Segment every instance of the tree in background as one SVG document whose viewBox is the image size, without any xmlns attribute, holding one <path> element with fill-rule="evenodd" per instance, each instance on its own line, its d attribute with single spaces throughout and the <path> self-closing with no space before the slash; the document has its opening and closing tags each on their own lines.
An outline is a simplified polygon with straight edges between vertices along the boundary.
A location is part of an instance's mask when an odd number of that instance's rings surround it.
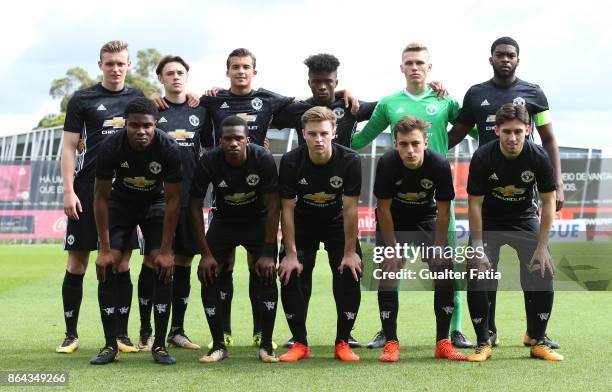
<svg viewBox="0 0 612 392">
<path fill-rule="evenodd" d="M 65 77 L 56 79 L 52 81 L 49 93 L 53 99 L 60 99 L 60 114 L 49 114 L 43 117 L 38 123 L 37 128 L 45 128 L 63 125 L 69 100 L 75 92 L 93 85 L 101 81 L 101 75 L 93 80 L 84 69 L 79 67 L 67 69 Z M 155 93 L 159 94 L 161 93 L 155 72 L 155 69 L 162 56 L 156 49 L 150 48 L 138 51 L 136 56 L 137 60 L 135 65 L 128 73 L 126 77 L 126 85 L 133 88 L 137 88 L 142 90 L 146 96 L 150 96 Z"/>
</svg>

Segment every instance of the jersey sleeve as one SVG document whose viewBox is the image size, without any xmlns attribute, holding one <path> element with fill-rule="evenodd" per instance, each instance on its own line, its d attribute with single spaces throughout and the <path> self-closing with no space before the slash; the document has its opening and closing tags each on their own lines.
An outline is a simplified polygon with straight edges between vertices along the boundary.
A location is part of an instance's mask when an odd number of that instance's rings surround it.
<svg viewBox="0 0 612 392">
<path fill-rule="evenodd" d="M 277 168 L 273 157 L 271 153 L 267 152 L 262 155 L 259 165 L 261 167 L 262 179 L 260 183 L 260 192 L 264 194 L 269 193 L 276 193 L 279 189 Z"/>
<path fill-rule="evenodd" d="M 440 163 L 435 172 L 436 173 L 435 182 L 435 197 L 437 201 L 450 201 L 454 200 L 455 196 L 452 174 L 451 173 L 451 168 L 449 163 L 446 159 Z"/>
<path fill-rule="evenodd" d="M 346 173 L 344 182 L 343 187 L 343 192 L 345 196 L 359 196 L 361 192 L 361 162 L 359 156 L 356 154 L 351 154 L 349 160 L 346 165 Z"/>
<path fill-rule="evenodd" d="M 365 121 L 369 120 L 371 117 L 377 104 L 377 102 L 366 102 L 360 101 L 360 107 L 355 117 L 357 117 L 356 118 L 358 122 Z"/>
<path fill-rule="evenodd" d="M 103 180 L 112 180 L 115 176 L 115 160 L 118 152 L 113 150 L 114 143 L 112 143 L 115 138 L 111 136 L 107 141 L 103 143 L 98 154 L 96 165 L 96 178 Z"/>
<path fill-rule="evenodd" d="M 167 149 L 165 156 L 164 168 L 163 181 L 170 183 L 177 183 L 182 181 L 181 166 L 181 161 L 179 149 L 178 145 L 175 143 L 171 143 Z"/>
<path fill-rule="evenodd" d="M 388 199 L 392 198 L 395 192 L 395 183 L 393 175 L 394 171 L 391 164 L 391 160 L 388 156 L 384 156 L 379 159 L 376 169 L 376 173 L 373 192 L 377 199 Z"/>
<path fill-rule="evenodd" d="M 205 148 L 209 148 L 214 146 L 213 128 L 212 117 L 208 112 L 205 107 L 201 106 L 203 118 L 202 126 L 200 130 L 200 143 L 201 147 Z"/>
<path fill-rule="evenodd" d="M 277 129 L 294 128 L 296 123 L 300 121 L 298 118 L 296 118 L 300 110 L 302 103 L 298 102 L 293 102 L 283 107 L 277 112 L 275 114 L 272 121 L 271 127 Z"/>
<path fill-rule="evenodd" d="M 285 155 L 281 159 L 279 167 L 279 191 L 281 198 L 288 199 L 294 199 L 297 195 L 297 191 L 295 188 L 295 179 L 293 174 L 293 170 L 294 170 Z"/>
<path fill-rule="evenodd" d="M 354 134 L 351 144 L 351 148 L 358 150 L 366 146 L 380 134 L 390 124 L 387 115 L 387 106 L 383 101 L 379 101 L 374 110 L 368 122 L 364 128 Z"/>
<path fill-rule="evenodd" d="M 448 105 L 449 105 L 447 113 L 448 117 L 447 118 L 447 123 L 454 123 L 457 119 L 460 113 L 461 109 L 460 105 L 459 104 L 454 98 L 449 96 L 448 99 Z"/>
<path fill-rule="evenodd" d="M 542 89 L 538 86 L 536 89 L 534 100 L 531 104 L 533 106 L 531 111 L 533 114 L 533 119 L 536 126 L 542 126 L 548 124 L 552 121 L 550 117 L 548 101 Z"/>
<path fill-rule="evenodd" d="M 471 87 L 466 93 L 464 97 L 463 103 L 459 113 L 455 121 L 465 125 L 471 128 L 475 125 L 476 121 L 471 105 L 473 91 Z"/>
<path fill-rule="evenodd" d="M 467 194 L 474 196 L 484 196 L 486 193 L 486 189 L 487 181 L 486 174 L 483 168 L 484 168 L 486 164 L 478 153 L 475 153 L 472 158 L 470 162 L 468 179 L 467 188 Z"/>
<path fill-rule="evenodd" d="M 548 156 L 544 150 L 539 146 L 536 147 L 538 164 L 536 166 L 536 179 L 538 191 L 541 193 L 546 193 L 551 192 L 556 190 L 556 183 L 551 162 Z"/>
<path fill-rule="evenodd" d="M 211 177 L 207 166 L 209 163 L 205 155 L 199 159 L 192 181 L 190 189 L 189 191 L 190 195 L 196 198 L 204 199 L 206 195 L 208 187 L 211 181 Z"/>
<path fill-rule="evenodd" d="M 295 101 L 295 97 L 288 97 L 276 94 L 275 94 L 272 100 L 271 99 L 272 107 L 272 112 L 275 114 L 280 111 L 285 107 Z"/>
<path fill-rule="evenodd" d="M 74 94 L 70 99 L 67 106 L 66 115 L 64 123 L 64 131 L 75 133 L 81 133 L 84 127 L 85 121 L 84 114 L 82 111 L 81 106 L 77 97 Z"/>
</svg>

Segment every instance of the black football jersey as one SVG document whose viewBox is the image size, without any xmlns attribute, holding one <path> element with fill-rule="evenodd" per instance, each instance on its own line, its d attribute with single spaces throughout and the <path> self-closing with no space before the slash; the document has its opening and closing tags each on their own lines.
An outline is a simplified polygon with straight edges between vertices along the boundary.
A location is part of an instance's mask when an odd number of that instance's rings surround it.
<svg viewBox="0 0 612 392">
<path fill-rule="evenodd" d="M 127 136 L 127 130 L 123 129 L 112 136 L 101 146 L 96 169 L 96 178 L 107 180 L 114 179 L 111 195 L 112 200 L 140 201 L 152 203 L 163 199 L 163 182 L 176 183 L 181 182 L 181 161 L 178 143 L 163 131 L 156 129 L 153 139 L 148 147 L 143 151 L 137 151 L 130 147 Z"/>
<path fill-rule="evenodd" d="M 75 167 L 75 181 L 94 181 L 95 177 L 96 163 L 100 147 L 107 138 L 125 127 L 124 111 L 127 104 L 135 98 L 144 96 L 141 90 L 126 87 L 120 91 L 111 91 L 106 89 L 99 83 L 91 87 L 76 92 L 69 101 L 64 124 L 64 131 L 78 133 L 85 142 L 84 150 L 78 154 Z"/>
<path fill-rule="evenodd" d="M 215 219 L 219 218 L 225 221 L 240 222 L 244 224 L 250 224 L 255 219 L 262 219 L 265 215 L 266 211 L 263 199 L 264 194 L 278 192 L 278 177 L 276 165 L 271 153 L 263 147 L 253 144 L 247 144 L 247 158 L 244 165 L 237 167 L 229 165 L 226 161 L 224 153 L 219 146 L 206 152 L 199 160 L 191 186 L 190 193 L 193 197 L 204 199 L 209 185 L 212 184 L 215 195 Z"/>
</svg>

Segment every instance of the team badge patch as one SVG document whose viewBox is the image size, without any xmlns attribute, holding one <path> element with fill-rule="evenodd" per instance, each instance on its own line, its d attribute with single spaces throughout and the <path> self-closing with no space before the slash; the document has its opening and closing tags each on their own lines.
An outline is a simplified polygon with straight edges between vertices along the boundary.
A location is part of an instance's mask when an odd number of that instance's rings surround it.
<svg viewBox="0 0 612 392">
<path fill-rule="evenodd" d="M 341 177 L 337 176 L 334 176 L 330 178 L 329 182 L 332 187 L 338 189 L 336 188 L 340 188 L 343 184 L 343 180 Z"/>
<path fill-rule="evenodd" d="M 524 106 L 525 104 L 525 99 L 521 97 L 517 97 L 513 100 L 513 104 L 518 105 Z"/>
<path fill-rule="evenodd" d="M 263 107 L 263 103 L 261 99 L 256 97 L 251 101 L 251 105 L 255 110 L 259 110 Z"/>
<path fill-rule="evenodd" d="M 149 170 L 154 174 L 158 174 L 161 172 L 162 168 L 161 164 L 155 161 L 152 161 L 149 165 Z"/>
<path fill-rule="evenodd" d="M 258 184 L 260 180 L 259 176 L 256 174 L 250 174 L 246 179 L 247 184 L 251 186 L 254 186 Z"/>
<path fill-rule="evenodd" d="M 189 120 L 190 124 L 196 127 L 200 124 L 200 122 L 199 118 L 195 115 L 191 115 L 190 117 L 189 115 Z"/>
<path fill-rule="evenodd" d="M 430 180 L 426 178 L 424 178 L 420 180 L 420 182 L 421 186 L 425 189 L 431 189 L 433 186 L 433 182 Z"/>
<path fill-rule="evenodd" d="M 429 115 L 435 115 L 437 112 L 437 106 L 434 104 L 428 104 L 426 107 L 426 113 Z"/>
<path fill-rule="evenodd" d="M 345 112 L 343 108 L 336 108 L 332 110 L 334 111 L 333 112 L 337 118 L 338 119 L 344 118 Z"/>
<path fill-rule="evenodd" d="M 531 171 L 527 170 L 521 173 L 521 178 L 523 182 L 528 183 L 532 181 L 534 177 L 534 173 Z"/>
</svg>

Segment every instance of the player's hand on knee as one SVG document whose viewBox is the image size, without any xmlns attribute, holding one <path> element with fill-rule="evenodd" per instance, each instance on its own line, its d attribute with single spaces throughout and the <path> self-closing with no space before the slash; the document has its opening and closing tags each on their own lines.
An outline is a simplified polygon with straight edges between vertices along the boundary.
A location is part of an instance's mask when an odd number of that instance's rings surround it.
<svg viewBox="0 0 612 392">
<path fill-rule="evenodd" d="M 547 247 L 542 248 L 538 247 L 535 251 L 527 267 L 530 273 L 535 273 L 539 272 L 542 279 L 545 275 L 547 270 L 551 273 L 549 274 L 554 277 L 555 271 L 555 267 L 554 262 Z"/>
<path fill-rule="evenodd" d="M 213 283 L 216 278 L 218 274 L 218 264 L 215 259 L 211 256 L 205 256 L 207 257 L 202 257 L 198 266 L 198 277 L 201 283 L 206 286 Z"/>
<path fill-rule="evenodd" d="M 75 192 L 65 192 L 64 195 L 64 211 L 67 217 L 73 220 L 79 220 L 79 213 L 82 213 L 82 207 L 79 199 Z"/>
<path fill-rule="evenodd" d="M 169 106 L 158 93 L 154 93 L 148 98 L 156 105 L 157 109 L 164 110 L 169 108 Z"/>
<path fill-rule="evenodd" d="M 269 257 L 260 257 L 255 264 L 255 271 L 257 275 L 261 278 L 266 285 L 270 285 L 274 282 L 276 273 L 275 268 L 275 262 L 273 258 Z"/>
<path fill-rule="evenodd" d="M 299 277 L 303 268 L 303 267 L 299 262 L 296 254 L 286 254 L 281 261 L 278 272 L 281 282 L 286 286 L 289 282 L 290 278 L 293 271 L 296 271 L 297 276 Z"/>
<path fill-rule="evenodd" d="M 384 272 L 399 272 L 402 267 L 402 259 L 396 257 L 392 257 L 390 258 L 385 258 L 382 263 L 381 270 Z"/>
<path fill-rule="evenodd" d="M 442 257 L 438 258 L 434 258 L 431 262 L 431 267 L 432 271 L 437 272 L 442 272 L 446 270 L 451 270 L 453 266 L 452 260 L 448 258 Z"/>
<path fill-rule="evenodd" d="M 164 253 L 160 252 L 155 258 L 155 264 L 159 274 L 162 279 L 163 279 L 164 283 L 169 283 L 172 279 L 173 276 L 175 263 L 174 262 L 174 256 L 170 253 Z"/>
<path fill-rule="evenodd" d="M 114 264 L 114 257 L 110 251 L 102 251 L 101 249 L 98 253 L 95 264 L 96 266 L 96 274 L 99 281 L 103 283 L 106 281 L 106 273 L 108 266 L 112 266 L 114 271 L 117 268 Z"/>
<path fill-rule="evenodd" d="M 487 256 L 484 253 L 480 256 L 476 255 L 468 261 L 467 266 L 468 270 L 474 270 L 478 272 L 483 272 L 483 273 L 491 269 L 491 265 Z"/>
<path fill-rule="evenodd" d="M 362 265 L 360 257 L 354 252 L 345 253 L 341 263 L 338 269 L 341 274 L 344 270 L 348 268 L 351 272 L 355 281 L 359 281 L 359 279 L 362 273 Z"/>
</svg>

